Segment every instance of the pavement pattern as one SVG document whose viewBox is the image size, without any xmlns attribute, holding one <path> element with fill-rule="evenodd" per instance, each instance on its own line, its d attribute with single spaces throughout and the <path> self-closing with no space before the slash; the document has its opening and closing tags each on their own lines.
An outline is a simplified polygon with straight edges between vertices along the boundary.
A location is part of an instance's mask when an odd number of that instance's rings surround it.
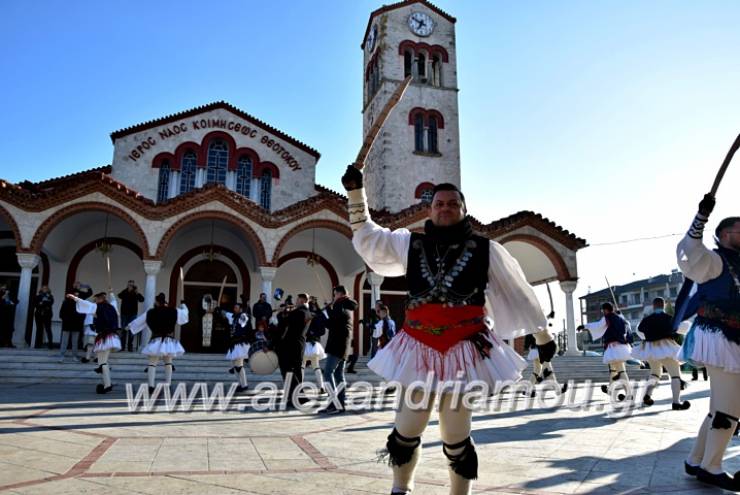
<svg viewBox="0 0 740 495">
<path fill-rule="evenodd" d="M 255 411 L 252 393 L 238 396 L 225 411 L 204 411 L 199 399 L 189 410 L 168 412 L 163 400 L 152 403 L 155 408 L 130 412 L 124 387 L 119 383 L 111 394 L 97 396 L 90 386 L 35 384 L 0 385 L 0 494 L 104 494 L 113 495 L 136 494 L 281 494 L 390 494 L 391 469 L 378 460 L 378 451 L 384 444 L 393 420 L 393 396 L 379 394 L 377 410 L 356 411 L 334 416 L 298 411 Z M 552 392 L 549 399 L 532 402 L 518 394 L 504 394 L 474 415 L 473 423 L 480 464 L 479 478 L 474 485 L 474 494 L 633 494 L 650 493 L 683 494 L 722 493 L 705 487 L 683 473 L 682 462 L 692 445 L 697 428 L 708 409 L 708 383 L 692 382 L 683 397 L 693 403 L 688 411 L 671 411 L 669 384 L 662 382 L 652 407 L 613 411 L 606 396 L 596 389 L 590 399 L 583 384 L 573 388 L 566 405 L 558 406 Z M 417 474 L 415 494 L 448 494 L 446 460 L 442 453 L 436 412 L 423 439 L 423 455 Z M 734 437 L 724 465 L 729 472 L 740 470 L 740 441 Z"/>
</svg>

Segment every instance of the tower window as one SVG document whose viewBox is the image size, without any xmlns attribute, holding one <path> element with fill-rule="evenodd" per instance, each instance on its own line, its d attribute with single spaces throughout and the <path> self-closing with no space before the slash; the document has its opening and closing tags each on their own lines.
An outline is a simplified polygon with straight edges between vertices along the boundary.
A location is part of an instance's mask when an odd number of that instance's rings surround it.
<svg viewBox="0 0 740 495">
<path fill-rule="evenodd" d="M 408 76 L 412 75 L 413 57 L 413 53 L 409 50 L 404 51 L 404 77 L 408 77 Z"/>
<path fill-rule="evenodd" d="M 438 87 L 441 86 L 441 65 L 442 67 L 441 61 L 439 55 L 435 55 L 432 57 L 431 70 L 431 84 Z"/>
<path fill-rule="evenodd" d="M 170 168 L 170 164 L 168 160 L 163 160 L 159 167 L 158 189 L 157 192 L 157 202 L 162 203 L 168 199 L 169 190 Z"/>
<path fill-rule="evenodd" d="M 180 194 L 184 194 L 193 190 L 195 186 L 196 166 L 196 153 L 189 151 L 183 155 L 181 162 L 180 189 Z"/>
<path fill-rule="evenodd" d="M 417 74 L 420 82 L 426 82 L 426 58 L 423 53 L 419 53 L 417 57 Z"/>
<path fill-rule="evenodd" d="M 415 151 L 422 152 L 424 151 L 424 116 L 422 112 L 418 112 L 414 119 L 415 146 Z"/>
<path fill-rule="evenodd" d="M 214 140 L 209 145 L 208 150 L 206 182 L 211 183 L 224 184 L 226 179 L 227 166 L 228 162 L 228 149 L 226 143 L 221 140 Z"/>
<path fill-rule="evenodd" d="M 251 157 L 246 156 L 241 156 L 237 162 L 236 185 L 236 192 L 248 198 L 250 195 L 253 165 Z"/>
<path fill-rule="evenodd" d="M 260 180 L 260 206 L 266 210 L 270 210 L 271 198 L 272 176 L 272 171 L 269 169 L 265 169 L 262 173 Z"/>
<path fill-rule="evenodd" d="M 420 199 L 422 203 L 430 204 L 433 198 L 433 194 L 434 184 L 427 182 L 423 182 L 417 186 L 415 193 L 415 198 Z"/>
<path fill-rule="evenodd" d="M 437 130 L 438 128 L 437 123 L 437 119 L 435 116 L 431 116 L 427 119 L 429 123 L 427 136 L 428 138 L 428 146 L 427 150 L 431 153 L 438 153 L 438 141 Z"/>
</svg>

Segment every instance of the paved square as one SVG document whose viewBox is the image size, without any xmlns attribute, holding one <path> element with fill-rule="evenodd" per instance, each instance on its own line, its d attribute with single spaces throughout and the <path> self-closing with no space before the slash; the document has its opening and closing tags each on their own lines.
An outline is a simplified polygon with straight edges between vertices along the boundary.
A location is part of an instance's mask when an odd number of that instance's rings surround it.
<svg viewBox="0 0 740 495">
<path fill-rule="evenodd" d="M 389 409 L 330 416 L 299 412 L 256 412 L 249 407 L 249 395 L 239 398 L 233 411 L 204 412 L 198 405 L 191 412 L 129 412 L 123 387 L 106 396 L 96 396 L 88 385 L 4 385 L 0 387 L 0 493 L 19 494 L 291 494 L 386 494 L 390 492 L 390 469 L 377 461 L 377 450 L 384 445 L 394 413 Z M 635 409 L 628 417 L 608 415 L 606 399 L 598 390 L 588 404 L 591 409 L 538 406 L 524 411 L 525 399 L 506 396 L 499 409 L 475 414 L 473 436 L 479 451 L 480 475 L 473 492 L 492 494 L 651 493 L 715 493 L 682 474 L 682 461 L 692 444 L 692 438 L 708 407 L 708 384 L 694 381 L 684 395 L 693 403 L 690 411 L 670 411 L 669 387 L 663 381 L 653 407 Z M 447 472 L 435 414 L 423 441 L 423 458 L 418 471 L 416 494 L 447 494 Z M 735 438 L 728 452 L 727 470 L 740 470 L 740 442 Z M 574 403 L 584 405 L 585 389 L 577 389 Z"/>
</svg>

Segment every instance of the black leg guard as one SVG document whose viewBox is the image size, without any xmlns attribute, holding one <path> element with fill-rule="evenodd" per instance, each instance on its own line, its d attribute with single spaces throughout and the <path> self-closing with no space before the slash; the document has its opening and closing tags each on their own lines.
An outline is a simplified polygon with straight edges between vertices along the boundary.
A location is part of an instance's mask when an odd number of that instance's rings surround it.
<svg viewBox="0 0 740 495">
<path fill-rule="evenodd" d="M 717 411 L 713 419 L 712 424 L 712 429 L 728 429 L 732 427 L 732 421 L 738 421 L 738 418 L 729 415 L 720 411 Z"/>
<path fill-rule="evenodd" d="M 401 466 L 410 462 L 414 452 L 421 443 L 421 437 L 408 438 L 403 436 L 394 428 L 387 438 L 386 448 L 380 451 L 379 456 L 380 460 L 386 460 L 390 466 Z M 403 442 L 407 445 L 398 442 Z"/>
<path fill-rule="evenodd" d="M 536 345 L 538 351 L 539 357 L 540 362 L 544 364 L 551 361 L 557 351 L 557 345 L 554 340 L 553 340 L 543 345 Z"/>
<path fill-rule="evenodd" d="M 545 368 L 543 371 L 543 379 L 545 379 L 552 375 L 553 373 L 549 368 Z"/>
<path fill-rule="evenodd" d="M 464 440 L 456 444 L 451 444 L 443 443 L 443 452 L 450 462 L 450 466 L 455 473 L 464 478 L 470 480 L 478 479 L 478 459 L 473 440 L 469 437 Z M 463 448 L 462 452 L 458 454 L 451 454 L 447 450 L 455 450 Z"/>
<path fill-rule="evenodd" d="M 236 366 L 232 369 L 234 369 L 235 373 L 239 373 L 242 369 L 244 367 L 240 366 Z"/>
</svg>

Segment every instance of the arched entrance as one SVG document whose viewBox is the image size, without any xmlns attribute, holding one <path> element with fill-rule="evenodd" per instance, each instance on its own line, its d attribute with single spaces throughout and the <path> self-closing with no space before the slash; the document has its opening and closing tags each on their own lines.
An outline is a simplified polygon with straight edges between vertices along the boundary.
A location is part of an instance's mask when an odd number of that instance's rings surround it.
<svg viewBox="0 0 740 495">
<path fill-rule="evenodd" d="M 210 294 L 213 300 L 217 300 L 224 279 L 226 280 L 220 303 L 221 308 L 228 311 L 232 310 L 234 302 L 238 301 L 241 293 L 237 267 L 228 258 L 212 259 L 194 258 L 183 267 L 184 277 L 184 300 L 190 311 L 190 321 L 180 329 L 180 339 L 185 349 L 189 352 L 197 352 L 218 353 L 225 352 L 228 345 L 228 327 L 218 318 L 213 318 L 213 328 L 210 346 L 203 346 L 203 318 L 206 313 L 203 308 L 202 301 L 205 294 Z"/>
</svg>

